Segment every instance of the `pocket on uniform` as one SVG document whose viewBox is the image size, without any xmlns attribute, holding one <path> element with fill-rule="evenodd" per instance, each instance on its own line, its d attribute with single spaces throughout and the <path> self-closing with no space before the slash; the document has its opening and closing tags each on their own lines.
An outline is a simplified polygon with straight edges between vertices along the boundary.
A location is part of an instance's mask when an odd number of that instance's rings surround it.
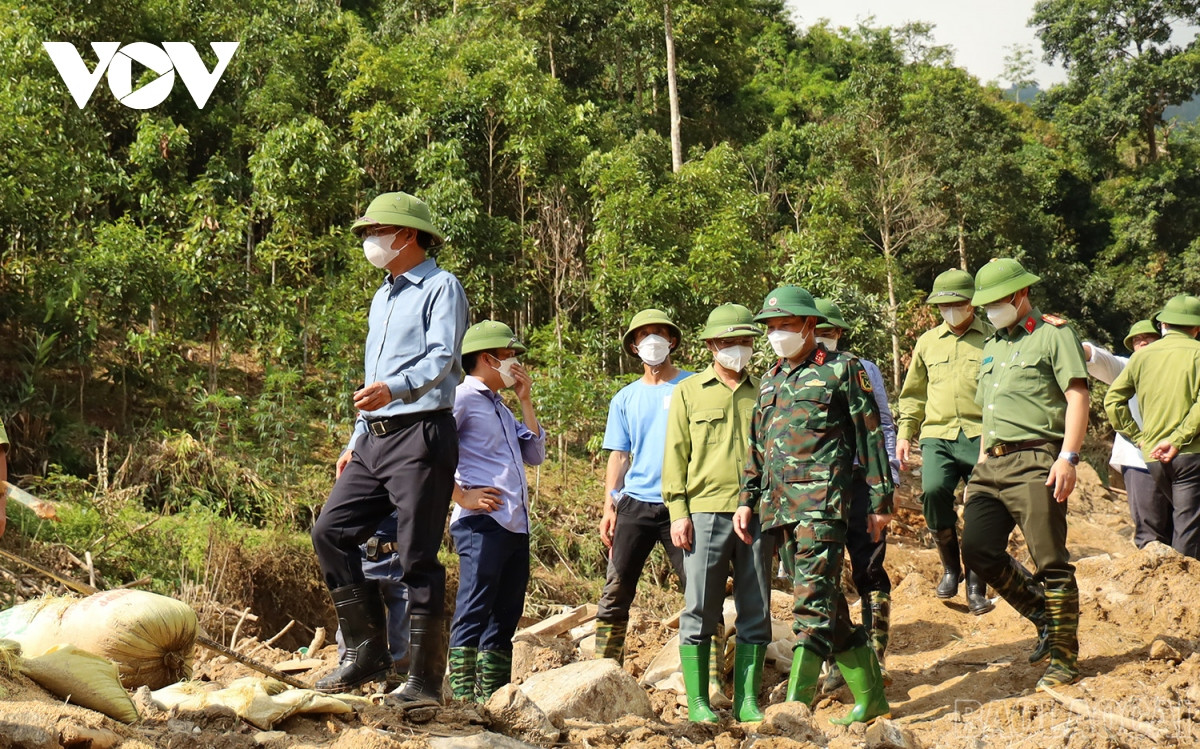
<svg viewBox="0 0 1200 749">
<path fill-rule="evenodd" d="M 421 315 L 392 313 L 387 323 L 386 339 L 384 343 L 384 353 L 396 357 L 402 367 L 423 356 L 426 350 L 425 329 Z M 387 375 L 393 375 L 397 372 L 388 372 Z"/>
<path fill-rule="evenodd" d="M 720 434 L 727 415 L 724 409 L 707 409 L 696 411 L 690 414 L 689 421 L 692 440 L 693 444 L 716 444 L 719 440 Z"/>
</svg>

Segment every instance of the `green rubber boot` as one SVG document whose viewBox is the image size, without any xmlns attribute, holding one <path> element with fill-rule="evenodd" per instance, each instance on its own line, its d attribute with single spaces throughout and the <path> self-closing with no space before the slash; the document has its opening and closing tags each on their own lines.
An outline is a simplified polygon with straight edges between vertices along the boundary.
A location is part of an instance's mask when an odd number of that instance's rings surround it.
<svg viewBox="0 0 1200 749">
<path fill-rule="evenodd" d="M 596 659 L 610 658 L 623 665 L 624 649 L 627 626 L 627 622 L 623 621 L 615 622 L 598 621 L 596 626 L 595 655 Z"/>
<path fill-rule="evenodd" d="M 855 705 L 845 717 L 838 719 L 831 719 L 831 723 L 845 726 L 856 722 L 869 723 L 880 717 L 890 717 L 890 707 L 887 701 L 879 665 L 873 650 L 867 644 L 835 654 L 838 665 L 855 699 Z"/>
<path fill-rule="evenodd" d="M 758 696 L 761 686 L 767 645 L 763 644 L 755 645 L 736 642 L 735 648 L 733 715 L 738 722 L 760 722 L 765 718 L 758 705 Z"/>
<path fill-rule="evenodd" d="M 679 645 L 681 663 L 688 703 L 688 718 L 690 722 L 718 723 L 718 718 L 710 707 L 708 690 L 710 681 L 709 668 L 711 642 L 696 645 Z"/>
<path fill-rule="evenodd" d="M 502 687 L 511 681 L 512 661 L 512 651 L 490 650 L 480 650 L 478 656 L 477 666 L 478 678 L 478 689 L 477 702 L 486 703 L 491 696 Z"/>
<path fill-rule="evenodd" d="M 799 645 L 794 650 L 792 666 L 789 678 L 785 701 L 798 701 L 811 706 L 815 697 L 816 689 L 823 659 L 805 646 Z"/>
<path fill-rule="evenodd" d="M 1078 638 L 1079 606 L 1078 589 L 1073 585 L 1068 588 L 1051 588 L 1046 590 L 1046 606 L 1049 623 L 1049 637 L 1050 664 L 1036 686 L 1039 691 L 1046 687 L 1054 688 L 1075 682 L 1080 676 L 1077 663 L 1079 648 Z"/>
<path fill-rule="evenodd" d="M 473 647 L 454 647 L 449 649 L 449 680 L 452 699 L 472 701 L 476 699 L 476 674 L 478 651 Z"/>
</svg>

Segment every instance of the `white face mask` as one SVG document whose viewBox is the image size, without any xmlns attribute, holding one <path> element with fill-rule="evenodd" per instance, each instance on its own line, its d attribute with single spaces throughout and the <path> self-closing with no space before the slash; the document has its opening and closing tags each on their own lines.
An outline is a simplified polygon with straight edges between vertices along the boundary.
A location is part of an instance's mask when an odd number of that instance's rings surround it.
<svg viewBox="0 0 1200 749">
<path fill-rule="evenodd" d="M 726 347 L 717 351 L 714 356 L 715 361 L 728 370 L 735 372 L 742 372 L 749 362 L 753 354 L 753 347 L 748 345 L 736 345 Z"/>
<path fill-rule="evenodd" d="M 839 338 L 834 338 L 823 336 L 816 336 L 815 340 L 818 344 L 822 344 L 828 351 L 833 352 L 837 351 L 838 342 Z"/>
<path fill-rule="evenodd" d="M 493 367 L 499 374 L 505 387 L 510 388 L 516 383 L 516 378 L 511 374 L 512 367 L 518 363 L 518 359 L 514 356 L 499 361 L 499 366 Z"/>
<path fill-rule="evenodd" d="M 364 255 L 371 264 L 380 269 L 384 269 L 390 263 L 400 254 L 399 250 L 391 249 L 391 245 L 395 237 L 395 233 L 385 235 L 375 235 L 365 238 L 363 242 Z"/>
<path fill-rule="evenodd" d="M 802 349 L 809 339 L 808 334 L 784 330 L 773 330 L 768 333 L 767 338 L 772 348 L 777 355 L 784 358 L 790 358 L 794 356 Z"/>
<path fill-rule="evenodd" d="M 670 352 L 670 344 L 668 340 L 656 334 L 651 334 L 642 339 L 635 347 L 642 361 L 651 366 L 656 366 L 664 362 Z"/>
<path fill-rule="evenodd" d="M 995 328 L 1008 328 L 1016 322 L 1018 316 L 1017 309 L 1012 303 L 1006 302 L 999 302 L 986 305 L 986 310 L 989 321 Z"/>
<path fill-rule="evenodd" d="M 971 317 L 972 313 L 972 308 L 968 306 L 940 306 L 939 311 L 944 320 L 952 327 L 959 327 Z"/>
</svg>

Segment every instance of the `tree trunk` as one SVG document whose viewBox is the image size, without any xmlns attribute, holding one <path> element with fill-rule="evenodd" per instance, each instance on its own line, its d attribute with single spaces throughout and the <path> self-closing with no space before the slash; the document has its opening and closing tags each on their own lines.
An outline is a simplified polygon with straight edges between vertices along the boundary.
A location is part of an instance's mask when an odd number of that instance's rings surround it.
<svg viewBox="0 0 1200 749">
<path fill-rule="evenodd" d="M 965 271 L 968 270 L 968 265 L 965 242 L 965 220 L 960 214 L 957 226 L 958 234 L 958 248 L 960 259 L 960 268 Z"/>
<path fill-rule="evenodd" d="M 674 173 L 680 172 L 682 165 L 682 150 L 680 130 L 680 115 L 676 71 L 676 59 L 671 18 L 671 8 L 669 0 L 665 0 L 664 5 L 664 17 L 670 114 L 670 131 L 672 158 L 672 168 Z"/>
</svg>

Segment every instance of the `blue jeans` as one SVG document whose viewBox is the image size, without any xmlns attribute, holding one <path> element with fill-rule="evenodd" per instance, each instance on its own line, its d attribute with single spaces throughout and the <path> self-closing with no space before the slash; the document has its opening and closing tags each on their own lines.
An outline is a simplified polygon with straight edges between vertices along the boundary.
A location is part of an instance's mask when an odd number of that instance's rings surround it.
<svg viewBox="0 0 1200 749">
<path fill-rule="evenodd" d="M 480 650 L 511 651 L 513 637 L 523 610 L 529 574 L 529 534 L 511 532 L 486 515 L 461 516 L 449 529 L 460 559 L 459 584 L 450 635 L 450 647 L 474 647 Z"/>
</svg>

